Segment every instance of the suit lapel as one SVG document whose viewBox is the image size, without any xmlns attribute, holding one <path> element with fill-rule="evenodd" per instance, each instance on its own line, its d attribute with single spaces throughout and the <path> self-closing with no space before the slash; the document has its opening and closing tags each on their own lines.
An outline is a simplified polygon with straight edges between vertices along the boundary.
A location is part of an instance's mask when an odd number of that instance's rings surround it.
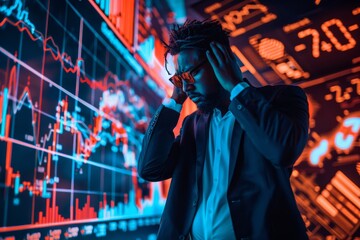
<svg viewBox="0 0 360 240">
<path fill-rule="evenodd" d="M 241 146 L 240 146 L 242 139 L 244 131 L 241 127 L 239 123 L 235 120 L 233 131 L 231 139 L 229 166 L 229 184 L 231 181 L 232 177 L 234 173 L 235 166 L 238 159 L 239 150 L 241 149 Z"/>
<path fill-rule="evenodd" d="M 196 160 L 196 181 L 197 189 L 202 186 L 202 176 L 204 164 L 206 153 L 206 149 L 208 144 L 209 130 L 209 125 L 211 117 L 212 114 L 201 114 L 203 115 L 198 115 L 198 119 L 195 122 L 196 136 L 195 134 L 196 142 L 196 149 L 197 153 Z"/>
<path fill-rule="evenodd" d="M 202 184 L 202 176 L 204 164 L 206 153 L 206 149 L 208 144 L 209 132 L 209 125 L 211 118 L 212 114 L 206 114 L 204 115 L 199 115 L 198 119 L 194 122 L 196 131 L 195 140 L 196 138 L 196 148 L 197 152 L 196 163 L 196 181 L 197 189 L 201 188 Z M 240 126 L 240 125 L 235 119 L 235 121 L 232 133 L 230 150 L 229 169 L 229 184 L 231 180 L 234 173 L 235 166 L 238 158 L 239 151 L 241 147 L 240 145 L 243 137 L 244 131 Z"/>
</svg>

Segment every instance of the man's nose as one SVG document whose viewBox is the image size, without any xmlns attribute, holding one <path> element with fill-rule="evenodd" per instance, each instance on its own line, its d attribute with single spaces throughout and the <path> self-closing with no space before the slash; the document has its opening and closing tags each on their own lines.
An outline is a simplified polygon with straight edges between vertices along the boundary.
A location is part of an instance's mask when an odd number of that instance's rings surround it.
<svg viewBox="0 0 360 240">
<path fill-rule="evenodd" d="M 195 84 L 191 83 L 186 82 L 188 81 L 182 80 L 183 87 L 183 91 L 186 92 L 190 91 L 188 90 L 192 90 L 194 89 L 194 85 Z"/>
</svg>

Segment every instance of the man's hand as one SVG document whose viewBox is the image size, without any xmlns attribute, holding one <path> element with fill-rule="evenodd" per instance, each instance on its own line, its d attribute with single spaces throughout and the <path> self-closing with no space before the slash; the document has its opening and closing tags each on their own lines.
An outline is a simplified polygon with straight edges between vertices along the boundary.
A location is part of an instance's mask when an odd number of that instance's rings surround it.
<svg viewBox="0 0 360 240">
<path fill-rule="evenodd" d="M 171 97 L 173 99 L 179 104 L 183 104 L 187 98 L 187 97 L 186 93 L 181 89 L 183 88 L 179 88 L 174 86 L 173 91 L 173 93 Z"/>
<path fill-rule="evenodd" d="M 225 90 L 230 92 L 237 84 L 243 81 L 243 77 L 240 69 L 236 61 L 234 54 L 223 45 L 219 43 L 213 42 L 210 45 L 210 50 L 207 51 L 207 57 L 210 63 L 219 82 Z"/>
</svg>

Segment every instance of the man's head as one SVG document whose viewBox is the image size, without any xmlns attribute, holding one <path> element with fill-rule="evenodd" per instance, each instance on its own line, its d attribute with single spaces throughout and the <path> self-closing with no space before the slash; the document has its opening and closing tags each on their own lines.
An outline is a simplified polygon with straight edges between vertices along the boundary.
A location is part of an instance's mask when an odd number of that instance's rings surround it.
<svg viewBox="0 0 360 240">
<path fill-rule="evenodd" d="M 175 86 L 182 87 L 183 90 L 202 112 L 208 112 L 219 105 L 223 99 L 228 98 L 228 92 L 224 90 L 218 81 L 211 66 L 205 54 L 206 50 L 210 49 L 210 42 L 216 42 L 221 43 L 230 49 L 229 43 L 228 32 L 224 31 L 218 21 L 208 21 L 210 20 L 200 21 L 194 20 L 188 21 L 182 26 L 176 26 L 171 30 L 170 35 L 169 44 L 165 44 L 166 49 L 165 60 L 169 52 L 172 55 L 176 72 L 171 79 Z"/>
</svg>

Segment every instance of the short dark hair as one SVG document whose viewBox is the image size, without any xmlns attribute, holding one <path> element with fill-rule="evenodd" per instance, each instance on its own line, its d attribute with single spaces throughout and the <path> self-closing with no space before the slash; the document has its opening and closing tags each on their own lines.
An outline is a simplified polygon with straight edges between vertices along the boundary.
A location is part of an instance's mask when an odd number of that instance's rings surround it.
<svg viewBox="0 0 360 240">
<path fill-rule="evenodd" d="M 165 58 L 165 67 L 168 73 L 167 65 L 167 61 L 166 59 L 168 54 L 175 55 L 186 49 L 196 49 L 200 50 L 205 51 L 210 48 L 210 43 L 214 41 L 225 45 L 226 46 L 230 47 L 229 40 L 229 32 L 223 29 L 220 22 L 217 20 L 211 20 L 207 19 L 203 21 L 193 20 L 188 19 L 182 26 L 176 25 L 170 30 L 169 43 L 167 44 L 163 42 L 166 49 L 164 56 Z"/>
</svg>

